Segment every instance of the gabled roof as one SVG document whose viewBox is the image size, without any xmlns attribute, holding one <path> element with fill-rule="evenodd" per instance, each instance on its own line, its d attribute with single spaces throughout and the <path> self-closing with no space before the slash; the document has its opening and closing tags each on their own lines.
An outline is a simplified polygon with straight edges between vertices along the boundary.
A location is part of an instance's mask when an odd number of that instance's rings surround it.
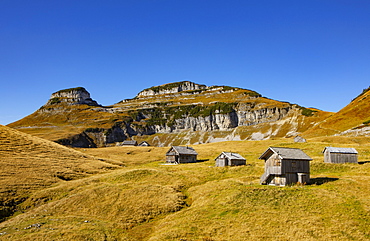
<svg viewBox="0 0 370 241">
<path fill-rule="evenodd" d="M 150 144 L 148 142 L 144 141 L 143 141 L 138 145 L 141 146 L 150 146 Z"/>
<path fill-rule="evenodd" d="M 260 159 L 267 160 L 270 156 L 274 154 L 278 154 L 279 158 L 282 160 L 286 159 L 293 160 L 312 160 L 312 158 L 311 158 L 300 149 L 296 148 L 290 148 L 274 147 L 270 147 L 258 158 Z"/>
<path fill-rule="evenodd" d="M 239 160 L 247 160 L 241 156 L 241 155 L 237 153 L 227 152 L 222 152 L 216 159 L 222 155 L 223 153 L 228 159 Z"/>
<path fill-rule="evenodd" d="M 343 153 L 354 154 L 358 154 L 357 150 L 354 148 L 346 148 L 330 147 L 324 147 L 326 148 L 322 151 L 325 152 L 325 150 L 327 150 L 332 153 Z"/>
<path fill-rule="evenodd" d="M 122 144 L 123 145 L 136 145 L 137 143 L 137 141 L 133 140 L 125 140 L 127 141 L 123 141 Z"/>
<path fill-rule="evenodd" d="M 167 155 L 173 148 L 179 155 L 183 154 L 188 155 L 198 155 L 198 154 L 192 147 L 182 146 L 172 146 L 168 152 L 167 151 Z"/>
</svg>

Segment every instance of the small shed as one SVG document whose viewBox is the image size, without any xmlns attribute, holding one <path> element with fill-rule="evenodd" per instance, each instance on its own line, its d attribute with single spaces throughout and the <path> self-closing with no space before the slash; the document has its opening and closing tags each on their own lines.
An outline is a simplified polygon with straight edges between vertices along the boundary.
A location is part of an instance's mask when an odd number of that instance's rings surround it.
<svg viewBox="0 0 370 241">
<path fill-rule="evenodd" d="M 167 151 L 166 156 L 166 162 L 169 163 L 179 164 L 182 163 L 192 163 L 196 162 L 198 153 L 191 147 L 183 146 L 173 146 Z"/>
<path fill-rule="evenodd" d="M 122 142 L 122 146 L 137 146 L 137 141 L 133 140 L 126 140 Z"/>
<path fill-rule="evenodd" d="M 145 141 L 143 141 L 137 146 L 141 146 L 146 147 L 151 145 L 147 142 Z"/>
<path fill-rule="evenodd" d="M 327 163 L 358 163 L 358 153 L 356 149 L 354 148 L 346 148 L 330 147 L 326 147 L 323 151 L 324 155 L 324 162 Z"/>
<path fill-rule="evenodd" d="M 246 163 L 246 159 L 241 156 L 241 155 L 237 153 L 227 152 L 223 152 L 215 159 L 216 163 L 216 167 L 232 166 L 245 165 Z"/>
<path fill-rule="evenodd" d="M 309 183 L 310 179 L 310 162 L 312 159 L 300 149 L 294 148 L 270 147 L 258 158 L 265 161 L 265 171 L 260 180 L 260 184 L 283 186 L 296 183 L 303 183 L 301 184 Z"/>
<path fill-rule="evenodd" d="M 294 139 L 294 142 L 299 143 L 305 143 L 308 141 L 306 139 L 300 136 L 296 136 Z"/>
</svg>

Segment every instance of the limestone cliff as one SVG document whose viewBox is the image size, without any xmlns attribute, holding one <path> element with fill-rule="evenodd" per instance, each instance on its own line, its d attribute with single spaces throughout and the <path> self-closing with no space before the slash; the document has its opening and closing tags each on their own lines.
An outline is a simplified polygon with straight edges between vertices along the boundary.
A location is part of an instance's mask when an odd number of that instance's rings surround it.
<svg viewBox="0 0 370 241">
<path fill-rule="evenodd" d="M 144 90 L 140 92 L 137 96 L 138 97 L 152 96 L 165 94 L 169 94 L 178 93 L 184 91 L 198 90 L 202 89 L 206 89 L 206 85 L 201 85 L 188 81 L 184 81 L 182 82 L 177 82 L 169 84 L 167 84 L 159 86 L 155 86 Z"/>
<path fill-rule="evenodd" d="M 61 90 L 56 92 L 52 94 L 49 100 L 46 105 L 51 105 L 55 104 L 64 103 L 71 105 L 76 104 L 85 104 L 91 106 L 100 106 L 96 101 L 91 99 L 90 94 L 85 88 L 81 87 L 76 87 L 78 88 L 73 88 Z"/>
</svg>

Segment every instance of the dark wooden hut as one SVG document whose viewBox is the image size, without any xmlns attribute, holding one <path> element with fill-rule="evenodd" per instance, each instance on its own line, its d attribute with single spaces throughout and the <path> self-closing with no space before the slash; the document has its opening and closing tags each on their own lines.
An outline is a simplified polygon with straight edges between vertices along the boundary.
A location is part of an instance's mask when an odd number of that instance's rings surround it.
<svg viewBox="0 0 370 241">
<path fill-rule="evenodd" d="M 137 141 L 133 140 L 126 140 L 122 142 L 122 146 L 137 146 Z"/>
<path fill-rule="evenodd" d="M 324 155 L 324 162 L 327 163 L 358 163 L 358 153 L 355 148 L 346 148 L 330 147 L 326 147 L 323 151 Z"/>
<path fill-rule="evenodd" d="M 246 163 L 246 159 L 241 156 L 241 155 L 237 153 L 227 152 L 223 152 L 215 159 L 216 163 L 216 167 L 232 166 L 245 165 Z"/>
<path fill-rule="evenodd" d="M 296 148 L 269 147 L 259 158 L 265 161 L 265 173 L 261 177 L 260 182 L 261 184 L 283 186 L 295 183 L 303 183 L 301 184 L 309 183 L 310 177 L 310 164 L 311 158 L 301 150 Z"/>
<path fill-rule="evenodd" d="M 191 147 L 183 146 L 173 146 L 167 151 L 166 156 L 166 162 L 169 163 L 179 164 L 182 163 L 192 163 L 196 162 L 198 153 L 192 148 Z"/>
</svg>

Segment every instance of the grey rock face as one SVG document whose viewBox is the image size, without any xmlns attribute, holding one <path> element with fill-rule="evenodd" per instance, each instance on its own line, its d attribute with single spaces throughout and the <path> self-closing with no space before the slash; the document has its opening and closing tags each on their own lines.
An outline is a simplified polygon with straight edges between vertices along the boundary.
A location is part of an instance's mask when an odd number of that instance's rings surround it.
<svg viewBox="0 0 370 241">
<path fill-rule="evenodd" d="M 59 103 L 76 104 L 86 104 L 92 106 L 100 106 L 96 101 L 91 99 L 90 94 L 85 88 L 81 87 L 77 87 L 77 88 L 66 89 L 53 93 L 46 105 L 50 105 Z"/>
<path fill-rule="evenodd" d="M 183 81 L 185 82 L 181 82 L 154 87 L 141 91 L 138 95 L 138 97 L 144 97 L 157 95 L 166 94 L 171 94 L 180 92 L 185 91 L 193 90 L 206 89 L 206 85 L 201 85 L 188 81 Z"/>
<path fill-rule="evenodd" d="M 279 108 L 275 107 L 273 108 L 269 108 L 247 111 L 236 111 L 225 114 L 212 114 L 208 116 L 202 117 L 194 117 L 188 116 L 178 119 L 176 119 L 174 124 L 171 128 L 166 125 L 154 125 L 155 133 L 163 133 L 180 132 L 185 130 L 200 131 L 229 130 L 235 128 L 239 126 L 247 126 L 256 125 L 261 123 L 272 122 L 277 121 L 283 118 L 288 114 L 291 109 L 290 107 L 284 108 Z"/>
</svg>

